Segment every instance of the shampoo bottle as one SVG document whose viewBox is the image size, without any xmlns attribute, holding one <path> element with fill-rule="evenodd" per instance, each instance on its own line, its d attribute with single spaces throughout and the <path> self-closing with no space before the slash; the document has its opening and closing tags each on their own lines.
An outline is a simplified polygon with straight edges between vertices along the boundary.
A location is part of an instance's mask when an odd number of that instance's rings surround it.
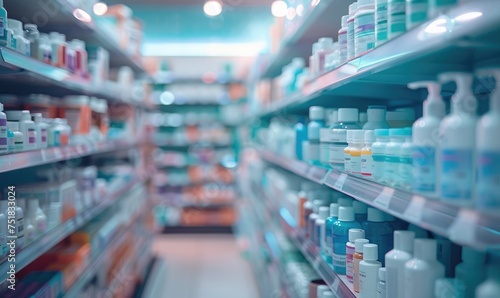
<svg viewBox="0 0 500 298">
<path fill-rule="evenodd" d="M 361 225 L 355 221 L 353 207 L 348 207 L 341 206 L 339 209 L 339 217 L 338 221 L 334 224 L 333 231 L 333 263 L 334 271 L 338 274 L 346 275 L 346 244 L 348 241 L 348 233 L 349 229 L 360 229 Z"/>
<path fill-rule="evenodd" d="M 387 298 L 391 298 L 404 297 L 404 271 L 406 262 L 412 259 L 415 233 L 410 231 L 394 231 L 394 248 L 385 255 L 385 264 L 387 273 L 386 280 Z"/>
<path fill-rule="evenodd" d="M 346 276 L 348 280 L 348 281 L 352 283 L 354 279 L 354 271 L 353 258 L 355 251 L 355 241 L 358 239 L 363 239 L 365 238 L 365 234 L 364 230 L 360 229 L 349 229 L 349 242 L 346 243 Z"/>
<path fill-rule="evenodd" d="M 380 267 L 381 269 L 381 264 L 378 260 L 378 246 L 375 244 L 365 244 L 363 247 L 363 261 L 361 261 L 359 265 L 360 287 L 360 298 L 372 298 L 377 295 L 378 273 Z"/>
<path fill-rule="evenodd" d="M 369 239 L 359 239 L 355 240 L 355 252 L 353 256 L 353 290 L 358 293 L 359 293 L 360 289 L 359 280 L 359 265 L 360 263 L 363 259 L 363 249 L 364 245 L 369 243 Z"/>
<path fill-rule="evenodd" d="M 417 82 L 411 83 L 407 86 L 412 89 L 427 87 L 428 91 L 428 96 L 423 105 L 423 117 L 417 120 L 413 125 L 413 133 L 412 137 L 413 145 L 412 155 L 413 163 L 413 180 L 412 189 L 416 192 L 426 195 L 432 196 L 436 195 L 439 178 L 437 169 L 438 167 L 438 158 L 437 160 L 439 128 L 441 119 L 445 116 L 445 104 L 440 94 L 441 88 L 440 83 L 429 81 L 427 82 Z"/>
<path fill-rule="evenodd" d="M 385 216 L 383 212 L 377 209 L 373 208 L 368 208 L 368 216 L 367 221 L 363 222 L 362 227 L 365 231 L 366 237 L 371 243 L 378 245 L 378 254 L 377 259 L 384 263 L 385 254 L 390 251 L 393 247 L 393 228 L 389 222 L 385 221 Z"/>
<path fill-rule="evenodd" d="M 478 286 L 485 278 L 485 254 L 481 252 L 472 249 L 468 247 L 463 247 L 461 255 L 463 262 L 457 265 L 455 269 L 455 275 L 457 280 L 463 288 L 463 297 L 474 297 L 475 290 Z"/>
<path fill-rule="evenodd" d="M 405 281 L 404 285 L 405 293 L 404 298 L 434 298 L 434 287 L 437 280 L 445 277 L 445 270 L 444 265 L 437 261 L 436 256 L 436 241 L 431 239 L 415 239 L 414 244 L 414 257 L 406 263 L 404 275 Z"/>
<path fill-rule="evenodd" d="M 476 129 L 476 118 L 475 113 L 477 101 L 472 92 L 472 85 L 473 79 L 471 74 L 454 72 L 456 73 L 444 73 L 439 76 L 441 82 L 455 81 L 457 85 L 456 93 L 452 97 L 452 106 L 451 113 L 440 122 L 439 137 L 440 165 L 440 197 L 444 200 L 462 206 L 473 206 L 474 180 L 474 161 L 474 153 Z"/>
</svg>

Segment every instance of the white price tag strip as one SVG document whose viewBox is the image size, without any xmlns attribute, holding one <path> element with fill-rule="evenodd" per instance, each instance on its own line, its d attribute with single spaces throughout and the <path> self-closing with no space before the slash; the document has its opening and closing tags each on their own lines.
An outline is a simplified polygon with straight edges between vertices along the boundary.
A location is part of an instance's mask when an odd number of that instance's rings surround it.
<svg viewBox="0 0 500 298">
<path fill-rule="evenodd" d="M 374 205 L 375 204 L 383 208 L 388 208 L 393 195 L 395 191 L 393 188 L 385 187 L 384 188 L 374 201 Z"/>
<path fill-rule="evenodd" d="M 457 217 L 448 230 L 449 239 L 464 243 L 472 243 L 476 241 L 476 229 L 478 221 L 478 214 L 471 210 L 461 209 L 459 212 Z"/>
<path fill-rule="evenodd" d="M 418 223 L 421 221 L 426 199 L 420 196 L 413 196 L 410 203 L 406 209 L 404 213 L 405 219 Z"/>
<path fill-rule="evenodd" d="M 336 293 L 338 292 L 338 290 L 340 282 L 340 279 L 337 275 L 332 285 L 333 292 Z"/>
<path fill-rule="evenodd" d="M 345 182 L 347 178 L 347 174 L 342 173 L 339 177 L 335 183 L 334 188 L 335 189 L 339 191 L 341 191 Z"/>
</svg>

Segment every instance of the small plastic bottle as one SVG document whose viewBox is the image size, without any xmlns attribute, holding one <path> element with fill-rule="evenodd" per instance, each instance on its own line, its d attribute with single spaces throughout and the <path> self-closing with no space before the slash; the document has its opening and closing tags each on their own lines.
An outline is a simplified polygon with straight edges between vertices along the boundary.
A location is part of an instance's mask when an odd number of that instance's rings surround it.
<svg viewBox="0 0 500 298">
<path fill-rule="evenodd" d="M 0 103 L 0 154 L 4 154 L 8 153 L 8 136 L 7 117 L 5 113 L 3 113 L 3 108 L 4 110 L 3 104 Z"/>
<path fill-rule="evenodd" d="M 24 145 L 24 141 L 25 139 L 23 133 L 19 131 L 19 122 L 14 122 L 8 121 L 7 123 L 10 130 L 13 132 L 14 136 L 14 152 L 21 152 L 25 150 Z"/>
<path fill-rule="evenodd" d="M 61 34 L 57 32 L 51 32 L 49 36 L 50 36 L 50 39 L 52 51 L 52 65 L 62 68 L 66 68 L 66 51 L 67 45 L 65 35 Z"/>
<path fill-rule="evenodd" d="M 345 168 L 345 159 L 344 150 L 347 144 L 347 130 L 355 130 L 361 128 L 358 123 L 358 109 L 352 108 L 342 108 L 338 110 L 338 122 L 333 127 L 331 135 L 332 138 L 330 148 L 330 165 L 334 168 Z"/>
<path fill-rule="evenodd" d="M 428 18 L 428 0 L 406 0 L 406 29 L 407 31 L 425 22 Z"/>
<path fill-rule="evenodd" d="M 331 38 L 323 37 L 318 40 L 318 48 L 317 55 L 318 59 L 317 60 L 317 64 L 318 74 L 323 74 L 325 69 L 325 57 L 330 53 L 333 51 L 333 39 Z M 323 120 L 324 118 L 324 110 L 323 112 Z"/>
<path fill-rule="evenodd" d="M 313 164 L 318 164 L 320 155 L 320 129 L 324 127 L 325 125 L 324 119 L 325 115 L 324 109 L 318 106 L 314 106 L 309 108 L 309 114 L 310 122 L 309 122 L 307 132 L 309 144 L 309 152 L 308 156 L 310 160 L 308 161 Z"/>
<path fill-rule="evenodd" d="M 330 216 L 326 219 L 325 224 L 325 238 L 326 256 L 326 260 L 328 264 L 332 264 L 333 246 L 333 230 L 335 222 L 337 222 L 338 218 L 338 214 L 339 206 L 337 203 L 331 203 L 330 206 Z"/>
<path fill-rule="evenodd" d="M 375 29 L 376 43 L 376 47 L 380 46 L 388 40 L 388 21 L 387 0 L 375 0 Z"/>
<path fill-rule="evenodd" d="M 346 276 L 348 280 L 351 284 L 354 280 L 354 256 L 353 258 L 355 251 L 355 241 L 358 239 L 364 239 L 365 235 L 365 234 L 364 230 L 360 229 L 349 229 L 349 240 L 346 244 Z"/>
<path fill-rule="evenodd" d="M 37 25 L 33 24 L 25 24 L 24 27 L 24 35 L 26 39 L 30 42 L 30 56 L 36 59 L 37 59 L 38 55 L 39 44 L 40 36 Z"/>
<path fill-rule="evenodd" d="M 347 32 L 348 28 L 347 30 L 348 25 L 347 24 L 349 16 L 350 15 L 346 15 L 341 17 L 341 27 L 339 31 L 338 32 L 339 52 L 339 63 L 342 64 L 348 61 L 348 52 L 347 39 L 348 41 Z"/>
<path fill-rule="evenodd" d="M 388 129 L 389 125 L 386 120 L 386 107 L 377 105 L 375 106 L 369 106 L 367 112 L 367 119 L 368 121 L 363 125 L 363 129 L 365 130 L 384 129 Z"/>
<path fill-rule="evenodd" d="M 376 296 L 377 290 L 378 276 L 378 272 L 382 265 L 378 260 L 378 244 L 365 244 L 363 247 L 363 261 L 361 261 L 359 265 L 360 287 L 360 298 L 372 298 Z"/>
<path fill-rule="evenodd" d="M 386 268 L 379 268 L 378 275 L 377 294 L 376 298 L 386 298 Z"/>
<path fill-rule="evenodd" d="M 37 135 L 37 148 L 41 149 L 46 148 L 47 148 L 47 133 L 48 125 L 43 121 L 42 114 L 40 113 L 33 113 L 33 121 L 35 122 Z"/>
<path fill-rule="evenodd" d="M 389 40 L 394 38 L 400 35 L 406 31 L 406 0 L 388 0 L 388 36 Z"/>
<path fill-rule="evenodd" d="M 355 46 L 354 42 L 355 30 L 355 23 L 354 25 L 355 15 L 357 11 L 358 6 L 357 2 L 353 2 L 349 7 L 349 16 L 347 22 L 347 46 L 348 60 L 350 60 L 354 59 L 355 55 Z"/>
<path fill-rule="evenodd" d="M 354 39 L 355 53 L 355 58 L 365 53 L 370 50 L 375 48 L 375 9 L 374 0 L 358 0 L 358 9 L 355 15 L 354 25 L 355 29 Z"/>
<path fill-rule="evenodd" d="M 361 173 L 363 177 L 368 178 L 372 178 L 373 167 L 372 146 L 373 142 L 375 141 L 374 136 L 374 132 L 373 130 L 369 130 L 365 132 L 364 139 L 365 146 L 362 148 L 361 153 Z"/>
<path fill-rule="evenodd" d="M 47 229 L 47 218 L 46 216 L 41 209 L 39 205 L 39 200 L 35 198 L 34 198 L 27 200 L 27 204 L 28 216 L 31 220 L 31 222 L 35 228 L 36 234 L 39 235 L 43 234 Z"/>
<path fill-rule="evenodd" d="M 375 129 L 374 132 L 376 142 L 372 144 L 372 148 L 373 170 L 372 175 L 374 180 L 383 184 L 385 176 L 385 155 L 386 147 L 389 142 L 389 129 Z"/>
<path fill-rule="evenodd" d="M 349 153 L 350 157 L 350 164 L 349 168 L 351 173 L 355 175 L 361 175 L 361 153 L 364 146 L 364 137 L 366 130 L 354 130 L 356 131 L 352 131 L 352 144 L 350 147 Z"/>
<path fill-rule="evenodd" d="M 355 240 L 355 252 L 353 256 L 353 290 L 358 293 L 360 292 L 360 288 L 359 279 L 360 279 L 359 272 L 359 265 L 360 263 L 363 259 L 363 249 L 364 245 L 369 243 L 369 239 L 359 239 Z"/>
<path fill-rule="evenodd" d="M 333 231 L 333 240 L 334 244 L 333 249 L 333 263 L 334 271 L 338 274 L 346 274 L 346 244 L 348 241 L 348 233 L 349 229 L 357 228 L 357 229 L 361 228 L 361 225 L 355 221 L 353 207 L 348 207 L 340 206 L 339 209 L 339 216 L 338 221 L 334 224 Z"/>
</svg>

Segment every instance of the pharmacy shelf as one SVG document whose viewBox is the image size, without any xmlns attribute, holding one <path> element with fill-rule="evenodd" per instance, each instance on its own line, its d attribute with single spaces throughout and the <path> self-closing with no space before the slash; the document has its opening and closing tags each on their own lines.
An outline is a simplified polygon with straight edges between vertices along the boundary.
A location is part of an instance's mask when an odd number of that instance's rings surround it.
<svg viewBox="0 0 500 298">
<path fill-rule="evenodd" d="M 305 257 L 312 267 L 325 282 L 332 292 L 335 293 L 336 297 L 343 298 L 355 298 L 359 295 L 353 291 L 352 284 L 347 279 L 345 275 L 338 275 L 333 269 L 322 257 L 318 249 L 314 244 L 304 237 L 302 233 L 298 230 L 296 222 L 286 208 L 280 208 L 279 213 L 280 221 L 285 232 Z"/>
<path fill-rule="evenodd" d="M 93 15 L 92 11 L 83 7 L 78 7 L 77 1 L 65 0 L 41 1 L 37 0 L 26 0 L 22 1 L 5 1 L 5 7 L 8 12 L 9 18 L 21 20 L 25 23 L 32 22 L 39 26 L 40 31 L 47 33 L 55 31 L 65 34 L 68 39 L 80 39 L 85 41 L 89 45 L 97 45 L 102 47 L 109 51 L 110 67 L 130 66 L 137 74 L 147 75 L 146 71 L 140 58 L 133 57 L 129 54 L 120 46 L 119 35 L 112 28 L 101 22 L 100 17 Z"/>
<path fill-rule="evenodd" d="M 45 94 L 59 97 L 69 95 L 86 95 L 108 100 L 112 104 L 126 104 L 150 110 L 154 108 L 145 104 L 136 102 L 123 100 L 120 95 L 120 91 L 105 84 L 98 86 L 93 85 L 90 80 L 86 80 L 64 69 L 53 66 L 19 53 L 9 48 L 0 47 L 0 85 L 4 93 L 11 94 L 27 94 L 32 93 L 41 94 Z"/>
<path fill-rule="evenodd" d="M 230 143 L 216 143 L 208 142 L 202 143 L 204 142 L 192 143 L 182 143 L 162 142 L 155 142 L 156 147 L 160 147 L 165 150 L 173 150 L 171 151 L 180 150 L 184 150 L 184 151 L 189 149 L 192 147 L 208 148 L 221 149 L 228 148 L 234 144 Z"/>
<path fill-rule="evenodd" d="M 348 174 L 336 169 L 329 169 L 313 166 L 304 162 L 284 157 L 265 150 L 259 150 L 260 156 L 268 162 L 310 180 L 317 183 L 322 184 L 352 197 L 362 202 L 379 209 L 394 216 L 448 238 L 459 244 L 473 247 L 480 250 L 500 250 L 500 222 L 497 215 L 484 214 L 472 209 L 452 205 L 438 200 L 388 186 L 360 177 Z"/>
<path fill-rule="evenodd" d="M 18 272 L 44 254 L 61 241 L 79 229 L 120 200 L 123 196 L 136 186 L 143 182 L 138 179 L 134 179 L 111 194 L 97 205 L 60 225 L 48 231 L 31 243 L 16 253 L 15 262 L 17 272 Z M 5 260 L 0 264 L 0 284 L 4 282 L 8 277 L 7 272 L 11 263 L 10 263 Z"/>
<path fill-rule="evenodd" d="M 350 0 L 324 0 L 320 1 L 311 1 L 317 5 L 311 4 L 310 7 L 304 9 L 306 12 L 299 21 L 287 24 L 286 32 L 279 47 L 278 51 L 270 56 L 266 67 L 262 70 L 261 77 L 266 78 L 276 77 L 281 73 L 283 66 L 291 62 L 293 58 L 299 56 L 305 58 L 310 56 L 311 50 L 311 45 L 321 37 L 328 37 L 335 33 L 340 29 L 341 25 L 340 21 L 342 16 L 348 14 L 348 6 L 353 2 Z M 333 23 L 332 20 L 339 20 Z"/>
<path fill-rule="evenodd" d="M 342 65 L 320 76 L 304 86 L 303 90 L 289 97 L 276 101 L 258 113 L 251 115 L 250 120 L 271 115 L 283 110 L 290 112 L 303 110 L 312 105 L 319 105 L 341 107 L 350 107 L 354 104 L 365 105 L 376 102 L 391 107 L 406 106 L 421 102 L 423 93 L 408 90 L 407 83 L 418 80 L 435 80 L 438 73 L 449 71 L 473 71 L 476 67 L 499 64 L 500 47 L 492 42 L 500 33 L 500 19 L 497 15 L 498 1 L 492 0 L 477 0 L 463 3 L 442 15 L 414 28 L 381 46 Z"/>
<path fill-rule="evenodd" d="M 204 225 L 202 226 L 167 226 L 162 229 L 162 234 L 233 234 L 233 227 L 231 226 Z"/>
<path fill-rule="evenodd" d="M 140 143 L 133 141 L 116 140 L 102 143 L 94 144 L 76 145 L 57 147 L 52 147 L 44 149 L 23 152 L 4 155 L 0 155 L 0 173 L 1 173 L 47 164 L 78 158 L 91 155 L 104 153 L 127 149 L 137 146 Z"/>
</svg>

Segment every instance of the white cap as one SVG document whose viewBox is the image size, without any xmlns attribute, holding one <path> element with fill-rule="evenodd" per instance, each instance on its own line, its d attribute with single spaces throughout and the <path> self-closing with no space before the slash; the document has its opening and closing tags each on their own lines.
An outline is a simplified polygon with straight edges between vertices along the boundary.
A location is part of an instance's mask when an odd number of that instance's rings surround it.
<svg viewBox="0 0 500 298">
<path fill-rule="evenodd" d="M 339 205 L 340 206 L 353 206 L 353 201 L 355 200 L 349 197 L 343 196 L 338 198 L 337 202 Z"/>
<path fill-rule="evenodd" d="M 365 130 L 364 140 L 365 144 L 373 143 L 375 140 L 374 135 L 374 131 L 372 130 L 367 130 L 366 132 Z"/>
<path fill-rule="evenodd" d="M 22 120 L 25 121 L 31 121 L 31 115 L 29 111 L 27 110 L 23 110 L 22 113 Z"/>
<path fill-rule="evenodd" d="M 378 259 L 378 245 L 376 244 L 364 244 L 363 247 L 363 260 L 372 261 L 377 261 Z"/>
<path fill-rule="evenodd" d="M 357 122 L 358 120 L 358 109 L 356 108 L 340 108 L 338 111 L 338 121 L 341 122 Z"/>
<path fill-rule="evenodd" d="M 360 112 L 359 115 L 359 122 L 364 123 L 366 123 L 368 120 L 368 116 L 366 112 Z"/>
<path fill-rule="evenodd" d="M 3 7 L 4 3 L 4 1 L 2 0 L 0 0 L 0 6 Z M 1 209 L 0 211 L 2 211 Z"/>
<path fill-rule="evenodd" d="M 21 121 L 23 116 L 23 111 L 18 110 L 15 110 L 11 111 L 7 111 L 5 112 L 7 116 L 8 120 L 15 121 Z"/>
<path fill-rule="evenodd" d="M 317 291 L 316 296 L 318 297 L 322 297 L 323 293 L 329 290 L 328 286 L 324 285 L 320 285 L 317 287 Z"/>
<path fill-rule="evenodd" d="M 339 209 L 339 205 L 336 203 L 331 203 L 330 206 L 330 216 L 336 217 L 338 218 Z"/>
<path fill-rule="evenodd" d="M 324 120 L 325 113 L 323 107 L 315 106 L 313 106 L 309 108 L 309 116 L 310 120 Z"/>
<path fill-rule="evenodd" d="M 325 220 L 328 217 L 329 213 L 329 207 L 323 206 L 319 208 L 319 219 Z"/>
<path fill-rule="evenodd" d="M 350 222 L 355 221 L 354 210 L 353 212 L 353 207 L 344 206 L 340 206 L 339 209 L 339 218 L 338 216 L 339 221 L 343 221 Z"/>
<path fill-rule="evenodd" d="M 385 106 L 377 105 L 371 105 L 373 106 L 369 106 L 367 112 L 368 121 L 382 122 L 386 120 L 386 108 Z"/>
<path fill-rule="evenodd" d="M 357 4 L 358 9 L 362 9 L 365 6 L 369 5 L 374 4 L 374 0 L 358 0 L 358 6 Z"/>
<path fill-rule="evenodd" d="M 363 247 L 364 245 L 369 243 L 369 240 L 367 239 L 356 239 L 355 242 L 355 252 L 359 253 L 363 253 Z"/>
<path fill-rule="evenodd" d="M 323 291 L 322 298 L 326 298 L 335 297 L 333 293 L 334 292 L 329 291 L 325 291 L 324 293 Z"/>
<path fill-rule="evenodd" d="M 367 214 L 367 212 L 368 206 L 360 201 L 354 200 L 353 203 L 354 213 L 357 214 Z"/>
<path fill-rule="evenodd" d="M 415 233 L 412 231 L 396 230 L 398 231 L 394 231 L 394 249 L 404 251 L 413 254 L 413 246 L 415 237 Z"/>
<path fill-rule="evenodd" d="M 367 221 L 374 222 L 383 222 L 385 221 L 384 214 L 383 212 L 375 208 L 373 208 L 369 207 L 368 210 L 367 215 Z"/>
<path fill-rule="evenodd" d="M 300 68 L 300 69 L 304 67 L 305 63 L 304 59 L 300 57 L 295 57 L 294 59 L 293 57 L 291 64 L 298 68 Z"/>
<path fill-rule="evenodd" d="M 365 237 L 365 231 L 362 229 L 349 229 L 348 235 L 349 237 L 349 242 L 354 243 L 355 243 L 355 240 L 360 239 L 364 239 Z"/>
<path fill-rule="evenodd" d="M 357 11 L 358 5 L 358 3 L 357 2 L 353 2 L 350 6 L 349 4 L 349 15 L 352 15 L 350 16 L 355 15 L 353 14 Z"/>
<path fill-rule="evenodd" d="M 333 124 L 338 122 L 338 109 L 327 108 L 325 114 L 326 112 L 326 119 L 329 124 Z"/>
<path fill-rule="evenodd" d="M 347 27 L 347 21 L 349 17 L 349 15 L 344 15 L 346 16 L 342 16 L 341 21 L 341 27 L 343 28 Z"/>
<path fill-rule="evenodd" d="M 366 130 L 356 130 L 352 131 L 352 142 L 355 143 L 363 143 L 364 141 L 364 137 Z"/>
<path fill-rule="evenodd" d="M 418 238 L 414 240 L 414 257 L 418 259 L 425 260 L 429 260 L 431 261 L 436 260 L 437 253 L 436 240 L 430 239 L 424 239 Z"/>
<path fill-rule="evenodd" d="M 468 247 L 462 247 L 462 249 L 461 258 L 464 263 L 470 263 L 476 265 L 482 266 L 484 265 L 486 256 L 485 253 L 478 251 Z"/>
<path fill-rule="evenodd" d="M 379 268 L 378 275 L 378 279 L 382 281 L 386 281 L 386 269 L 385 267 L 383 268 Z"/>
</svg>

